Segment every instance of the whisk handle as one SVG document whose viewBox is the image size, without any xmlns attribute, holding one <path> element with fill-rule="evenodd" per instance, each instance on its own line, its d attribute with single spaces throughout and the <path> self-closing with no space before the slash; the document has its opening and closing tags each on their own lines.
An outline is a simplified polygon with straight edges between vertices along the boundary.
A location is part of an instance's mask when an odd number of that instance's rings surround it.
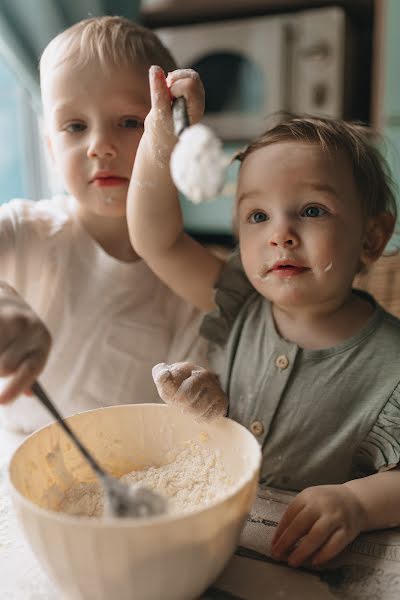
<svg viewBox="0 0 400 600">
<path fill-rule="evenodd" d="M 184 96 L 180 96 L 175 99 L 172 106 L 172 110 L 174 126 L 174 132 L 177 137 L 188 127 L 190 126 L 189 116 L 188 116 L 186 100 Z"/>
<path fill-rule="evenodd" d="M 77 436 L 69 426 L 50 399 L 45 391 L 39 382 L 35 381 L 31 387 L 32 391 L 46 409 L 52 414 L 63 429 L 72 440 L 89 463 L 95 472 L 102 477 L 106 477 L 106 474 L 94 458 L 88 451 Z"/>
</svg>

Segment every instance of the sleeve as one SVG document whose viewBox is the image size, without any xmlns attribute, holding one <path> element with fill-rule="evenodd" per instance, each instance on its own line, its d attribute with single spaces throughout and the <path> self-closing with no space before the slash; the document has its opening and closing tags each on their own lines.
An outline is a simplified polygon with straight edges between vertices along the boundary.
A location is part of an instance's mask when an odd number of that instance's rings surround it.
<svg viewBox="0 0 400 600">
<path fill-rule="evenodd" d="M 232 254 L 223 268 L 219 278 L 215 286 L 215 300 L 217 308 L 205 316 L 200 328 L 200 332 L 203 337 L 214 345 L 224 347 L 228 339 L 232 327 L 242 307 L 250 297 L 258 294 L 249 281 L 243 269 L 238 248 Z"/>
<path fill-rule="evenodd" d="M 363 476 L 393 468 L 397 466 L 400 461 L 400 384 L 399 382 L 379 415 L 377 420 L 359 448 L 357 459 L 358 466 Z"/>
</svg>

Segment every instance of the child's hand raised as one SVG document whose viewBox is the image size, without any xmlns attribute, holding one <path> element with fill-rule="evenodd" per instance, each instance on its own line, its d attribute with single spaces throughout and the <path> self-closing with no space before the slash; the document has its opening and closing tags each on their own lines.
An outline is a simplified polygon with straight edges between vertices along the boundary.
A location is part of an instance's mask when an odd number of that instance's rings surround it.
<svg viewBox="0 0 400 600">
<path fill-rule="evenodd" d="M 170 154 L 176 142 L 172 116 L 172 100 L 183 95 L 186 100 L 189 119 L 191 124 L 197 123 L 203 115 L 205 101 L 204 89 L 198 73 L 191 69 L 176 70 L 168 74 L 167 79 L 159 66 L 152 66 L 149 73 L 151 100 L 151 109 L 145 120 L 144 143 L 147 138 L 158 159 L 169 165 Z"/>
<path fill-rule="evenodd" d="M 45 325 L 14 289 L 4 283 L 0 283 L 0 377 L 10 377 L 0 394 L 0 403 L 5 403 L 12 400 L 21 393 L 27 390 L 44 367 L 51 346 L 51 337 Z"/>
<path fill-rule="evenodd" d="M 191 413 L 202 420 L 210 420 L 227 414 L 228 400 L 219 383 L 216 375 L 199 366 L 189 363 L 182 362 L 169 365 L 161 363 L 153 367 L 152 373 L 159 395 L 165 403 L 181 407 L 184 412 Z"/>
<path fill-rule="evenodd" d="M 277 560 L 287 560 L 289 565 L 296 567 L 301 566 L 305 561 L 312 566 L 316 567 L 330 560 L 345 548 L 364 528 L 365 512 L 356 495 L 343 484 L 310 487 L 302 491 L 291 503 L 282 517 L 274 537 L 272 545 L 272 556 Z"/>
</svg>

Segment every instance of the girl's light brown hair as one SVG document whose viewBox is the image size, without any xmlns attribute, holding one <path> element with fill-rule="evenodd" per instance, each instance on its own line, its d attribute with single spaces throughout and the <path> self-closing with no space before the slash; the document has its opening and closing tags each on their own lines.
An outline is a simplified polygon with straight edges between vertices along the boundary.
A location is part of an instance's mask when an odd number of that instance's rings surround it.
<svg viewBox="0 0 400 600">
<path fill-rule="evenodd" d="M 116 66 L 134 66 L 148 69 L 153 63 L 161 66 L 166 72 L 174 70 L 177 66 L 171 54 L 154 32 L 127 19 L 116 16 L 91 17 L 81 21 L 68 28 L 52 39 L 43 52 L 40 62 L 40 72 L 42 84 L 48 71 L 68 61 L 77 69 L 82 68 L 93 62 L 98 64 L 104 68 L 112 68 Z"/>
<path fill-rule="evenodd" d="M 387 163 L 378 146 L 379 136 L 371 129 L 359 123 L 345 121 L 331 118 L 295 117 L 289 117 L 261 135 L 248 145 L 246 149 L 239 153 L 236 157 L 242 164 L 250 154 L 261 148 L 275 143 L 289 141 L 303 142 L 317 144 L 328 151 L 345 151 L 350 161 L 364 211 L 365 217 L 371 217 L 386 213 L 392 214 L 397 219 L 397 211 L 394 183 Z"/>
</svg>

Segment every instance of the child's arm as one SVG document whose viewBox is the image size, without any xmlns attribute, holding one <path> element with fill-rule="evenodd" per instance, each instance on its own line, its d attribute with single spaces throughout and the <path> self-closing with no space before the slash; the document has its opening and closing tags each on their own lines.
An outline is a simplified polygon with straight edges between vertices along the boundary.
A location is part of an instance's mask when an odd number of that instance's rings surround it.
<svg viewBox="0 0 400 600">
<path fill-rule="evenodd" d="M 191 123 L 198 121 L 202 115 L 204 103 L 204 92 L 199 77 L 190 70 L 177 71 L 169 75 L 166 81 L 162 70 L 154 66 L 150 70 L 150 81 L 152 108 L 145 121 L 145 129 L 135 159 L 128 196 L 127 213 L 130 236 L 134 249 L 148 264 L 153 271 L 174 291 L 193 305 L 203 310 L 209 310 L 215 307 L 213 289 L 223 264 L 224 263 L 201 245 L 184 233 L 182 215 L 177 192 L 171 178 L 169 163 L 172 150 L 177 140 L 173 132 L 171 104 L 171 96 L 185 96 Z"/>
<path fill-rule="evenodd" d="M 281 520 L 274 537 L 271 554 L 278 560 L 287 560 L 291 566 L 300 566 L 306 561 L 310 561 L 312 566 L 319 566 L 336 556 L 340 552 L 362 531 L 388 528 L 400 525 L 400 470 L 396 468 L 389 471 L 379 473 L 339 485 L 316 486 L 305 489 L 292 501 Z"/>
<path fill-rule="evenodd" d="M 0 282 L 0 377 L 9 377 L 6 385 L 0 393 L 0 404 L 11 401 L 21 393 L 27 390 L 44 367 L 51 346 L 51 337 L 45 325 L 14 289 L 5 283 Z"/>
</svg>

